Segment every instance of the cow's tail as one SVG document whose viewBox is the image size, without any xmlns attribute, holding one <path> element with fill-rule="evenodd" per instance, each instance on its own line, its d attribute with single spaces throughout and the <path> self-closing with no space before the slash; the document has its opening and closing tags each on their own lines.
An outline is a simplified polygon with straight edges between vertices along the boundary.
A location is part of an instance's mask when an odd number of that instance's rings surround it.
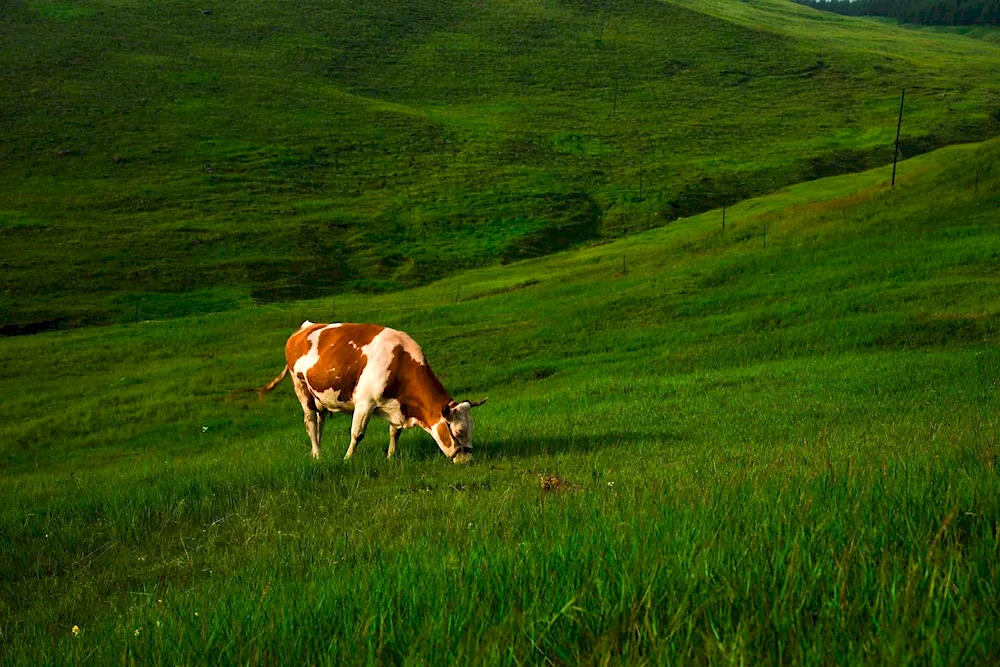
<svg viewBox="0 0 1000 667">
<path fill-rule="evenodd" d="M 264 398 L 280 384 L 289 373 L 289 367 L 286 365 L 281 373 L 265 386 L 257 390 L 258 395 L 260 399 Z"/>
</svg>

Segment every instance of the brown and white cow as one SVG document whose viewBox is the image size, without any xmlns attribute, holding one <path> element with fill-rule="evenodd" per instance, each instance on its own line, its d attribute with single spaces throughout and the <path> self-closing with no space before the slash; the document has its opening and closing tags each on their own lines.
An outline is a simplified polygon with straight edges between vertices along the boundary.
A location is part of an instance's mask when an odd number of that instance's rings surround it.
<svg viewBox="0 0 1000 667">
<path fill-rule="evenodd" d="M 378 325 L 339 323 L 318 325 L 307 320 L 287 341 L 285 351 L 286 365 L 282 373 L 258 392 L 263 396 L 271 391 L 291 372 L 294 389 L 304 411 L 304 420 L 312 445 L 312 457 L 320 456 L 322 431 L 327 412 L 353 412 L 351 440 L 345 459 L 349 459 L 364 436 L 367 424 L 373 414 L 379 414 L 390 422 L 389 458 L 394 457 L 401 429 L 420 426 L 431 435 L 443 453 L 457 463 L 471 461 L 473 424 L 470 410 L 486 402 L 454 401 L 432 371 L 417 343 L 405 333 Z"/>
</svg>

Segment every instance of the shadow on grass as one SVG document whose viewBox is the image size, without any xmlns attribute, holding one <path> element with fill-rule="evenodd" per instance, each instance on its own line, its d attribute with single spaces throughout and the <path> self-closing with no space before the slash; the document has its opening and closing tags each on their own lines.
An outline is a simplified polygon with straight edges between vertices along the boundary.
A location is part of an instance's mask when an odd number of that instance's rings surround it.
<svg viewBox="0 0 1000 667">
<path fill-rule="evenodd" d="M 480 461 L 486 461 L 511 457 L 551 456 L 561 454 L 585 454 L 608 449 L 645 448 L 654 445 L 666 447 L 683 440 L 680 434 L 665 430 L 656 433 L 638 432 L 627 432 L 586 435 L 543 435 L 527 433 L 523 435 L 507 434 L 477 440 L 474 444 L 475 458 Z M 400 451 L 404 459 L 423 461 L 441 457 L 441 452 L 429 437 L 411 436 L 400 441 Z"/>
</svg>

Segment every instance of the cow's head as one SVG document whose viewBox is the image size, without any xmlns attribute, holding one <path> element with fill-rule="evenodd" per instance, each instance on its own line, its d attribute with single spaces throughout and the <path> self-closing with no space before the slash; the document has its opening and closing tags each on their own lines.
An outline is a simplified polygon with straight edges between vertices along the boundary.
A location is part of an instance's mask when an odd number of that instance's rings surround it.
<svg viewBox="0 0 1000 667">
<path fill-rule="evenodd" d="M 473 424 L 471 409 L 486 403 L 487 399 L 482 400 L 474 402 L 470 401 L 457 402 L 453 401 L 443 407 L 442 412 L 455 452 L 451 455 L 454 463 L 465 463 L 472 460 L 472 444 Z"/>
</svg>

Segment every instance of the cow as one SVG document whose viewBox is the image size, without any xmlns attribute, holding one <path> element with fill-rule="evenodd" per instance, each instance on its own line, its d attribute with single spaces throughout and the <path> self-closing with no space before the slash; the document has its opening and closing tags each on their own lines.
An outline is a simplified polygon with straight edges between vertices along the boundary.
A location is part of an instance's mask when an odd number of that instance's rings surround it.
<svg viewBox="0 0 1000 667">
<path fill-rule="evenodd" d="M 372 415 L 377 414 L 389 421 L 388 459 L 394 457 L 401 429 L 419 426 L 429 433 L 443 453 L 455 463 L 471 462 L 473 424 L 471 410 L 488 400 L 455 402 L 428 365 L 420 346 L 406 333 L 378 325 L 345 323 L 317 324 L 307 320 L 288 338 L 285 348 L 286 365 L 280 375 L 258 391 L 262 399 L 290 373 L 295 393 L 303 409 L 305 426 L 311 441 L 313 458 L 320 458 L 322 431 L 327 412 L 353 412 L 350 444 L 346 452 L 345 461 L 353 456 Z"/>
</svg>

